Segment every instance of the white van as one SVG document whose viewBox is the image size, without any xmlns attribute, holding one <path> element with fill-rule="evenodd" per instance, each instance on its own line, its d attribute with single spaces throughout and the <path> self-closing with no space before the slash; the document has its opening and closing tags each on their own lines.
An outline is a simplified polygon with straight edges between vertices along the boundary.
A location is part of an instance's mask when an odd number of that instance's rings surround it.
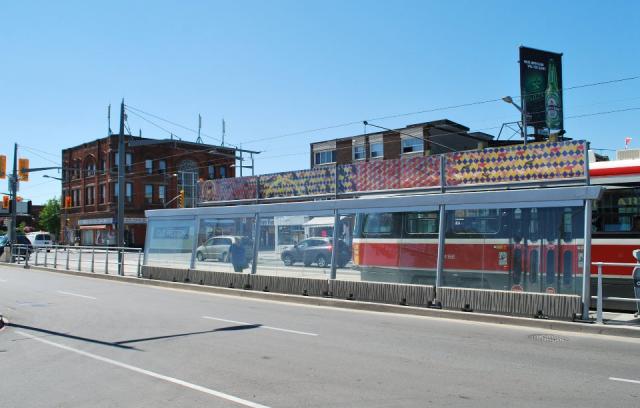
<svg viewBox="0 0 640 408">
<path fill-rule="evenodd" d="M 54 244 L 54 240 L 52 234 L 44 231 L 37 232 L 33 232 L 25 235 L 31 243 L 34 248 L 51 248 Z"/>
</svg>

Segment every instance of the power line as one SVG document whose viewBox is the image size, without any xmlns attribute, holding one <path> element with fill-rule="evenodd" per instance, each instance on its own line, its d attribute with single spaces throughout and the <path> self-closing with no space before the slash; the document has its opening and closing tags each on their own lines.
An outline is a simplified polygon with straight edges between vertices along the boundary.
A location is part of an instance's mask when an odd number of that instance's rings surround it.
<svg viewBox="0 0 640 408">
<path fill-rule="evenodd" d="M 165 122 L 193 133 L 198 135 L 198 130 L 183 125 L 154 114 L 147 112 L 135 107 L 128 105 L 124 105 L 131 113 L 132 109 L 140 114 L 146 115 Z M 223 141 L 222 139 L 217 137 L 211 136 L 201 131 L 200 134 L 210 139 L 215 140 L 222 143 Z M 238 148 L 238 147 L 234 145 L 228 144 L 228 145 L 233 147 Z"/>
<path fill-rule="evenodd" d="M 366 121 L 384 120 L 415 115 L 420 114 L 461 108 L 492 103 L 502 101 L 502 97 L 441 107 L 433 108 L 404 113 L 388 115 L 366 119 Z M 361 123 L 364 121 L 358 120 L 338 124 L 310 129 L 268 137 L 253 139 L 242 143 L 247 144 L 305 134 L 345 127 Z M 563 91 L 567 91 L 584 88 L 610 84 L 634 80 L 640 78 L 640 76 L 633 76 L 629 77 L 621 78 L 616 79 L 572 86 L 563 88 Z M 522 95 L 516 98 L 522 98 L 522 96 L 528 96 L 536 93 Z"/>
</svg>

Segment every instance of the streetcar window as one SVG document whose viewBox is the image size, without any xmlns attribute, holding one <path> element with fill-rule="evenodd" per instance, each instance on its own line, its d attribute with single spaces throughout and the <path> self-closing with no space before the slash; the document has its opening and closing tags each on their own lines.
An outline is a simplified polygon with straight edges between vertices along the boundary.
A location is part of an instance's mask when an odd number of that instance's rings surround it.
<svg viewBox="0 0 640 408">
<path fill-rule="evenodd" d="M 438 212 L 426 212 L 424 213 L 407 213 L 406 218 L 405 227 L 407 234 L 438 234 Z"/>
<path fill-rule="evenodd" d="M 495 209 L 469 209 L 465 210 L 455 210 L 454 215 L 453 232 L 459 234 L 496 234 L 499 230 L 500 221 L 499 210 Z"/>
<path fill-rule="evenodd" d="M 393 221 L 392 213 L 373 213 L 369 214 L 366 214 L 364 218 L 363 231 L 364 235 L 372 234 L 373 235 L 387 235 L 391 234 L 392 229 Z"/>
<path fill-rule="evenodd" d="M 598 201 L 594 207 L 592 223 L 592 228 L 594 232 L 613 233 L 640 232 L 640 188 L 625 188 L 621 189 L 611 189 L 605 190 L 602 199 Z"/>
</svg>

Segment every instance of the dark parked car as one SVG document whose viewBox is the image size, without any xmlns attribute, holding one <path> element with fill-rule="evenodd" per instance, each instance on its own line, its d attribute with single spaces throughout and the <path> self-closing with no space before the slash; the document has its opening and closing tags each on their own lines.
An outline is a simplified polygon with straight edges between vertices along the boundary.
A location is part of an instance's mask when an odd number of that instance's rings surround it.
<svg viewBox="0 0 640 408">
<path fill-rule="evenodd" d="M 286 248 L 281 254 L 281 258 L 285 265 L 289 266 L 301 261 L 305 266 L 309 266 L 314 263 L 321 267 L 326 267 L 330 265 L 333 246 L 331 238 L 319 237 L 313 237 L 304 240 L 291 247 Z M 337 267 L 342 268 L 351 260 L 351 251 L 344 241 L 339 240 L 336 254 L 337 260 Z"/>
<path fill-rule="evenodd" d="M 208 239 L 196 249 L 196 259 L 199 261 L 203 261 L 207 259 L 215 259 L 222 262 L 230 262 L 230 254 L 229 249 L 232 243 L 240 244 L 245 250 L 245 255 L 247 258 L 247 263 L 251 262 L 251 255 L 253 252 L 253 247 L 252 240 L 246 237 L 238 236 L 215 236 Z"/>
<path fill-rule="evenodd" d="M 17 244 L 22 246 L 14 250 L 14 252 L 17 256 L 17 257 L 25 259 L 27 257 L 33 252 L 33 247 L 31 243 L 26 236 L 22 235 L 17 235 Z M 2 256 L 5 250 L 10 251 L 9 237 L 5 235 L 0 237 L 0 256 Z"/>
</svg>

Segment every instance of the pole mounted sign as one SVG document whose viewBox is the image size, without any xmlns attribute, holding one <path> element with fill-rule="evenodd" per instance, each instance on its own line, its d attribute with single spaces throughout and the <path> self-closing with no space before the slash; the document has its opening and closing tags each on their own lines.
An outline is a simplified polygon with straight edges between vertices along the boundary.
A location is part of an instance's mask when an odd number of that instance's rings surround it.
<svg viewBox="0 0 640 408">
<path fill-rule="evenodd" d="M 545 134 L 556 133 L 563 130 L 562 66 L 561 59 L 563 54 L 539 50 L 520 46 L 519 51 L 520 75 L 522 102 L 527 125 L 535 128 L 537 134 Z"/>
</svg>

